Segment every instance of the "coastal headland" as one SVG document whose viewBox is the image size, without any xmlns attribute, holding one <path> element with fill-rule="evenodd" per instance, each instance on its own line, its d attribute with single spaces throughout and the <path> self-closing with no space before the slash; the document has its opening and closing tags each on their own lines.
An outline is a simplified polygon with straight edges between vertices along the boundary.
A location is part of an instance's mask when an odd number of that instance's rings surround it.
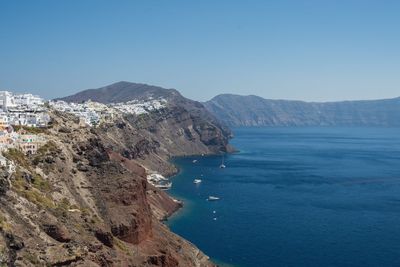
<svg viewBox="0 0 400 267">
<path fill-rule="evenodd" d="M 26 153 L 18 148 L 4 149 L 3 156 L 16 167 L 12 170 L 2 168 L 0 204 L 1 218 L 0 222 L 2 251 L 1 260 L 17 266 L 29 266 L 41 264 L 83 266 L 214 266 L 207 256 L 189 242 L 174 234 L 161 222 L 183 205 L 172 198 L 164 191 L 148 183 L 148 176 L 154 172 L 167 177 L 177 172 L 169 160 L 174 156 L 223 153 L 232 150 L 228 144 L 231 134 L 229 129 L 220 124 L 200 103 L 186 99 L 176 91 L 150 87 L 124 82 L 120 82 L 91 92 L 84 103 L 70 99 L 49 102 L 45 107 L 50 118 L 47 127 L 35 128 L 24 127 L 27 132 L 34 131 L 43 141 L 33 153 Z M 97 102 L 96 93 L 103 96 L 105 91 L 113 95 L 123 92 L 134 92 L 132 97 L 123 96 L 124 102 L 114 98 L 114 104 Z"/>
</svg>

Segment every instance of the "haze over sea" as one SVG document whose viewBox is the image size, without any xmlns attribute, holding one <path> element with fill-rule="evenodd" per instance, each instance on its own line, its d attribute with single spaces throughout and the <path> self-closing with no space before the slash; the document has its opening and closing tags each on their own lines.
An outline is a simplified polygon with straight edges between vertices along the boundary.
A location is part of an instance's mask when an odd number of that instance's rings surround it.
<svg viewBox="0 0 400 267">
<path fill-rule="evenodd" d="M 195 157 L 174 159 L 176 163 L 182 171 L 173 179 L 172 195 L 185 201 L 185 207 L 169 220 L 168 224 L 172 230 L 191 241 L 215 260 L 237 266 L 400 266 L 400 128 L 240 128 L 234 129 L 235 137 L 231 142 L 241 152 L 225 157 L 227 169 L 218 169 L 222 157 Z M 222 200 L 213 202 L 205 201 L 209 195 L 218 196 Z M 194 178 L 200 178 L 204 181 L 198 185 L 193 184 Z M 197 163 L 192 163 L 192 159 L 198 159 Z"/>
</svg>

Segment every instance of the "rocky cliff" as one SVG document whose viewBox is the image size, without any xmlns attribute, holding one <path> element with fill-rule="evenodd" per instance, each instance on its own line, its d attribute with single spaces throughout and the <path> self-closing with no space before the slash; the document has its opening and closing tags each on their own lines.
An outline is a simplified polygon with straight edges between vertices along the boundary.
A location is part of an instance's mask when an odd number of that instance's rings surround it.
<svg viewBox="0 0 400 267">
<path fill-rule="evenodd" d="M 231 150 L 227 142 L 231 136 L 231 131 L 212 114 L 199 102 L 188 99 L 184 97 L 175 89 L 165 89 L 160 87 L 122 81 L 101 88 L 85 90 L 74 95 L 69 96 L 59 99 L 68 102 L 73 102 L 78 103 L 90 100 L 105 104 L 125 102 L 134 100 L 138 101 L 152 99 L 163 99 L 166 103 L 164 108 L 144 114 L 124 116 L 126 119 L 135 130 L 126 134 L 125 124 L 119 123 L 102 127 L 111 131 L 118 128 L 120 132 L 125 132 L 124 137 L 129 136 L 125 141 L 130 144 L 129 138 L 138 138 L 143 141 L 137 145 L 136 150 L 133 154 L 128 156 L 141 159 L 141 154 L 158 148 L 158 156 L 161 152 L 164 157 L 168 155 L 177 156 L 196 154 L 204 154 L 224 152 Z"/>
<path fill-rule="evenodd" d="M 97 128 L 83 127 L 75 116 L 52 111 L 52 126 L 41 133 L 48 141 L 35 155 L 27 156 L 16 150 L 9 151 L 4 155 L 17 164 L 16 172 L 9 176 L 5 170 L 0 171 L 0 263 L 12 266 L 213 266 L 206 256 L 193 245 L 172 233 L 160 221 L 179 208 L 180 204 L 161 191 L 147 183 L 146 173 L 151 170 L 168 175 L 176 171 L 168 161 L 171 156 L 216 153 L 229 150 L 228 142 L 230 131 L 220 126 L 208 113 L 204 114 L 202 105 L 184 100 L 184 104 L 172 104 L 165 108 L 138 116 L 132 114 L 123 117 L 114 123 L 104 124 Z"/>
<path fill-rule="evenodd" d="M 351 101 L 319 103 L 311 102 L 279 100 L 270 100 L 255 96 L 224 95 L 220 95 L 205 103 L 205 107 L 220 120 L 231 126 L 400 126 L 400 98 L 368 101 Z"/>
</svg>

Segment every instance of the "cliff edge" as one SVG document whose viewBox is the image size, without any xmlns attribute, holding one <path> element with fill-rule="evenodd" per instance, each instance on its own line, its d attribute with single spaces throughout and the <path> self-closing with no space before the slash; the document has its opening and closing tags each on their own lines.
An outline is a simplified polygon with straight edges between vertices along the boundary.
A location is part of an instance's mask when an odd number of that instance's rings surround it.
<svg viewBox="0 0 400 267">
<path fill-rule="evenodd" d="M 146 175 L 153 170 L 168 176 L 176 171 L 169 161 L 170 157 L 195 154 L 207 154 L 225 152 L 230 149 L 228 143 L 231 132 L 202 113 L 203 106 L 192 107 L 193 103 L 187 102 L 187 106 L 171 102 L 167 107 L 140 115 L 126 114 L 113 123 L 105 123 L 97 127 L 89 127 L 81 124 L 79 118 L 73 115 L 53 110 L 50 114 L 52 119 L 50 127 L 37 132 L 47 141 L 34 155 L 25 155 L 16 149 L 12 149 L 4 153 L 6 158 L 16 164 L 15 172 L 9 173 L 4 167 L 0 172 L 0 263 L 12 266 L 214 266 L 204 254 L 192 244 L 171 232 L 160 221 L 179 208 L 181 204 L 147 182 Z"/>
</svg>

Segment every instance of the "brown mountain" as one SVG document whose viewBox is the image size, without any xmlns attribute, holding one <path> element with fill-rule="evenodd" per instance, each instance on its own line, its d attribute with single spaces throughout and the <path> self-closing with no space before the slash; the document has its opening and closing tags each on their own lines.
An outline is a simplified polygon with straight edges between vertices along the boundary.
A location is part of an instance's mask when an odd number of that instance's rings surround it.
<svg viewBox="0 0 400 267">
<path fill-rule="evenodd" d="M 77 103 L 89 100 L 89 99 L 93 101 L 108 104 L 106 103 L 111 103 L 126 102 L 130 100 L 138 100 L 147 99 L 150 97 L 156 97 L 154 98 L 162 97 L 169 100 L 185 100 L 176 89 L 166 89 L 161 87 L 144 84 L 122 81 L 110 85 L 95 89 L 90 89 L 84 90 L 73 95 L 65 97 L 59 99 L 69 102 L 73 102 Z"/>
</svg>

